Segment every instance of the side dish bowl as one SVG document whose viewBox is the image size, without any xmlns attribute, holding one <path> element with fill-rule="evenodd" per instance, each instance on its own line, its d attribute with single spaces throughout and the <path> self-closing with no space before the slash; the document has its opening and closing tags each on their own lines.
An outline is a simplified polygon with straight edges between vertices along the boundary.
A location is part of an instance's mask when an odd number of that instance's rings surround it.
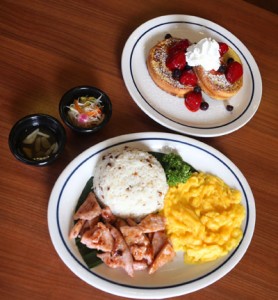
<svg viewBox="0 0 278 300">
<path fill-rule="evenodd" d="M 84 134 L 93 133 L 98 131 L 103 128 L 107 124 L 111 117 L 112 113 L 112 104 L 109 97 L 101 90 L 95 87 L 89 86 L 79 86 L 71 89 L 64 94 L 61 99 L 59 105 L 59 112 L 62 119 L 67 126 L 76 132 Z M 94 113 L 94 111 L 90 111 L 86 109 L 84 103 L 78 101 L 83 98 L 88 103 L 90 102 L 85 99 L 93 99 L 97 102 L 97 104 L 93 104 L 99 112 L 98 116 L 93 116 L 93 122 L 90 113 Z M 91 118 L 89 122 L 88 118 Z M 79 106 L 80 103 L 82 106 Z"/>
<path fill-rule="evenodd" d="M 66 141 L 66 133 L 64 128 L 60 122 L 55 118 L 49 115 L 43 114 L 32 114 L 24 117 L 18 121 L 16 123 L 12 128 L 9 135 L 9 147 L 14 156 L 20 161 L 27 164 L 37 166 L 44 166 L 50 164 L 56 160 L 60 155 L 63 152 Z"/>
</svg>

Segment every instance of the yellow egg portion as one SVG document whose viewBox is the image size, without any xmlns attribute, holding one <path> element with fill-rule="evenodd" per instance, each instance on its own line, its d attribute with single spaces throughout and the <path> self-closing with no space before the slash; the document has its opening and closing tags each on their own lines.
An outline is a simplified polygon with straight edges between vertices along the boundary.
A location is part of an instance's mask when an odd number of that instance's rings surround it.
<svg viewBox="0 0 278 300">
<path fill-rule="evenodd" d="M 241 193 L 237 190 L 230 188 L 224 181 L 217 177 L 206 173 L 194 173 L 186 183 L 169 188 L 164 201 L 164 207 L 162 212 L 166 218 L 166 227 L 167 233 L 171 239 L 175 251 L 185 251 L 185 262 L 194 263 L 211 261 L 225 255 L 239 244 L 242 237 L 241 225 L 245 215 L 245 209 L 241 203 Z"/>
</svg>

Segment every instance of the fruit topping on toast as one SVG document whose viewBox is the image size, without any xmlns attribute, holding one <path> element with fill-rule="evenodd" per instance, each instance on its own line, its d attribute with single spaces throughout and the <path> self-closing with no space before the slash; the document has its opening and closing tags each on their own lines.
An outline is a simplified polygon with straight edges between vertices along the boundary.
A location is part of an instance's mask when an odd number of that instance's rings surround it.
<svg viewBox="0 0 278 300">
<path fill-rule="evenodd" d="M 239 62 L 235 61 L 234 61 L 227 65 L 227 68 L 225 72 L 226 79 L 231 83 L 234 83 L 241 78 L 243 74 L 243 70 L 242 66 Z"/>
<path fill-rule="evenodd" d="M 203 92 L 213 99 L 222 100 L 227 100 L 236 94 L 242 86 L 243 68 L 241 60 L 234 50 L 225 43 L 217 41 L 211 38 L 205 38 L 196 43 L 192 43 L 187 39 L 174 38 L 168 33 L 164 40 L 155 45 L 150 51 L 147 61 L 148 70 L 150 75 L 159 88 L 175 96 L 184 98 L 185 105 L 190 111 L 207 110 L 209 106 L 208 102 L 203 101 L 201 92 Z"/>
<path fill-rule="evenodd" d="M 195 112 L 199 110 L 202 102 L 202 94 L 199 92 L 191 91 L 193 92 L 189 92 L 185 97 L 185 105 L 190 111 Z"/>
<path fill-rule="evenodd" d="M 181 83 L 179 80 L 184 70 L 187 70 L 187 67 L 185 53 L 187 48 L 191 43 L 186 39 L 175 38 L 167 35 L 167 38 L 156 44 L 150 51 L 147 60 L 147 65 L 149 73 L 154 82 L 158 87 L 172 95 L 182 98 L 189 92 L 194 90 L 194 86 Z"/>
<path fill-rule="evenodd" d="M 166 66 L 172 71 L 176 69 L 181 70 L 186 66 L 186 63 L 185 56 L 184 52 L 180 51 L 178 51 L 168 56 L 166 60 Z"/>
<path fill-rule="evenodd" d="M 226 43 L 220 42 L 219 43 L 219 48 L 220 56 L 222 57 L 229 49 L 228 45 Z"/>
</svg>

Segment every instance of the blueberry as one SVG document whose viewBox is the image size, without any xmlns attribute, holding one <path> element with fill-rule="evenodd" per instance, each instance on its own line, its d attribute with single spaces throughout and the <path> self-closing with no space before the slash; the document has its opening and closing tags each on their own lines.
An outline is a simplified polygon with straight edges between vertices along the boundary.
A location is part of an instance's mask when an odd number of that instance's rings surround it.
<svg viewBox="0 0 278 300">
<path fill-rule="evenodd" d="M 172 75 L 173 79 L 178 80 L 179 80 L 180 77 L 182 73 L 182 71 L 178 69 L 174 69 L 172 73 Z"/>
<path fill-rule="evenodd" d="M 195 86 L 194 88 L 194 92 L 199 93 L 201 93 L 201 88 L 199 86 Z"/>
<path fill-rule="evenodd" d="M 173 38 L 172 37 L 172 35 L 168 33 L 165 35 L 165 39 Z"/>
<path fill-rule="evenodd" d="M 188 65 L 186 62 L 186 65 L 184 69 L 185 70 L 187 71 L 192 69 L 193 67 Z"/>
<path fill-rule="evenodd" d="M 227 105 L 226 107 L 227 111 L 233 111 L 233 108 L 235 108 L 231 105 Z"/>
<path fill-rule="evenodd" d="M 220 65 L 219 69 L 217 71 L 224 74 L 226 70 L 226 66 L 224 65 Z"/>
<path fill-rule="evenodd" d="M 209 108 L 209 104 L 207 102 L 203 101 L 200 106 L 200 109 L 204 111 L 205 111 Z"/>
<path fill-rule="evenodd" d="M 227 64 L 231 64 L 234 60 L 233 58 L 230 58 L 227 60 Z"/>
</svg>

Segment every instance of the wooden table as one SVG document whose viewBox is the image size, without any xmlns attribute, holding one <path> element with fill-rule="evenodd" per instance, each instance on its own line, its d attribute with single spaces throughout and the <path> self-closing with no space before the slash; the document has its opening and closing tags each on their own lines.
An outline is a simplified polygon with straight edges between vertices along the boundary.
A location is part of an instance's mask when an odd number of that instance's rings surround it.
<svg viewBox="0 0 278 300">
<path fill-rule="evenodd" d="M 245 175 L 253 191 L 256 202 L 257 217 L 254 237 L 246 254 L 237 266 L 227 275 L 217 282 L 202 290 L 175 299 L 278 299 L 277 280 L 277 214 L 277 163 L 278 159 L 277 128 L 278 105 L 277 98 L 277 53 L 278 19 L 276 14 L 240 0 L 228 1 L 191 1 L 165 0 L 142 1 L 120 0 L 106 1 L 2 0 L 0 4 L 0 88 L 1 96 L 0 125 L 1 148 L 0 152 L 1 172 L 1 183 L 0 196 L 1 202 L 0 299 L 124 299 L 98 290 L 82 281 L 68 269 L 58 256 L 50 240 L 47 223 L 47 209 L 50 192 L 58 176 L 68 163 L 85 149 L 105 139 L 128 133 L 150 131 L 173 132 L 155 122 L 140 110 L 127 91 L 121 73 L 121 54 L 125 43 L 131 33 L 144 22 L 158 16 L 170 14 L 183 14 L 194 15 L 208 19 L 228 29 L 244 43 L 253 55 L 260 69 L 263 82 L 263 94 L 261 104 L 253 119 L 241 129 L 225 136 L 212 138 L 196 138 L 218 149 L 232 160 Z M 10 152 L 8 145 L 8 135 L 13 124 L 20 118 L 31 113 L 43 112 L 59 119 L 58 103 L 63 93 L 70 88 L 82 84 L 97 86 L 107 92 L 113 103 L 113 117 L 105 130 L 88 137 L 79 137 L 67 129 L 68 140 L 63 156 L 51 166 L 39 168 L 24 165 L 16 160 Z"/>
</svg>

